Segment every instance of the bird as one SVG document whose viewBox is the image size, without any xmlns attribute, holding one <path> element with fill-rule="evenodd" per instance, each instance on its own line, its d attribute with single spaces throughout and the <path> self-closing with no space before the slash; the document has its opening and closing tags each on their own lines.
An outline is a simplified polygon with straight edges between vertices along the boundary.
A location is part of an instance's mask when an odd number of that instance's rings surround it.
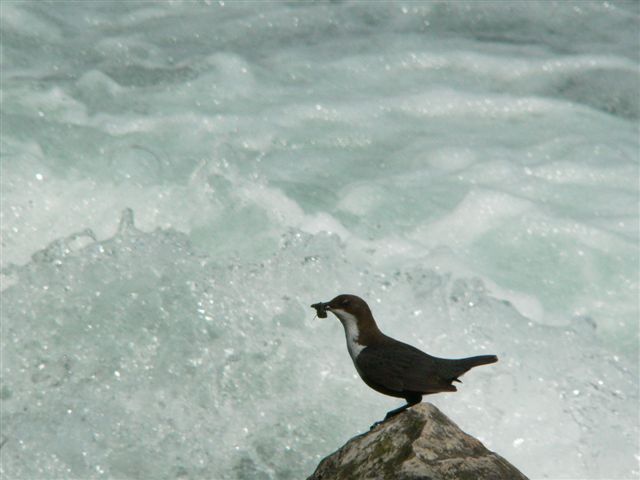
<svg viewBox="0 0 640 480">
<path fill-rule="evenodd" d="M 371 388 L 383 394 L 404 399 L 406 404 L 388 412 L 381 422 L 376 422 L 373 427 L 401 413 L 421 401 L 423 396 L 443 392 L 453 392 L 458 391 L 453 382 L 463 383 L 458 378 L 475 366 L 495 363 L 499 360 L 496 355 L 483 355 L 457 359 L 449 359 L 434 357 L 412 346 L 385 335 L 378 327 L 370 308 L 362 298 L 349 294 L 340 294 L 328 302 L 319 302 L 310 306 L 316 310 L 318 318 L 327 318 L 327 311 L 335 315 L 343 325 L 349 354 L 361 379 Z"/>
</svg>

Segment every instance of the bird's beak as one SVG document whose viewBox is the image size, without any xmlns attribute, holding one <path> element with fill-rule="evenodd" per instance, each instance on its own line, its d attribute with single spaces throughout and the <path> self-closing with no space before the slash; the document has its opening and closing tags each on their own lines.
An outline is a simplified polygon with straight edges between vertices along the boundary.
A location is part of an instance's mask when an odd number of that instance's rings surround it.
<svg viewBox="0 0 640 480">
<path fill-rule="evenodd" d="M 311 305 L 311 308 L 313 308 L 316 310 L 318 317 L 322 318 L 326 318 L 327 314 L 326 315 L 327 310 L 331 311 L 331 309 L 329 303 L 321 302 L 320 302 L 315 304 Z"/>
</svg>

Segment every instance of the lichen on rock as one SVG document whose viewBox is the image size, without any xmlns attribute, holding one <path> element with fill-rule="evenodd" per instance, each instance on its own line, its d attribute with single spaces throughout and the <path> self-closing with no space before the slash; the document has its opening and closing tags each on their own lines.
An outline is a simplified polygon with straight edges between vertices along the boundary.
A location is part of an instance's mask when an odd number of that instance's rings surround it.
<svg viewBox="0 0 640 480">
<path fill-rule="evenodd" d="M 453 422 L 432 404 L 422 403 L 377 426 L 367 433 L 354 437 L 334 453 L 323 459 L 308 480 L 386 479 L 403 480 L 503 480 L 507 479 L 526 480 L 525 476 L 501 456 L 488 450 L 480 441 L 465 433 Z"/>
</svg>

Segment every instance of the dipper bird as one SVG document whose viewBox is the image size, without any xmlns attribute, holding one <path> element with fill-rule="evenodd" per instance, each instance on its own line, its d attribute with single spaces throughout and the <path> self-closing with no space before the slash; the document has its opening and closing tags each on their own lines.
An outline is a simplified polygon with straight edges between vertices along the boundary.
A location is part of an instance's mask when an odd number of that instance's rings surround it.
<svg viewBox="0 0 640 480">
<path fill-rule="evenodd" d="M 461 383 L 459 377 L 472 368 L 481 365 L 498 362 L 496 355 L 486 355 L 457 359 L 444 359 L 431 356 L 412 346 L 391 338 L 380 331 L 366 302 L 355 295 L 342 294 L 325 303 L 317 303 L 312 305 L 320 318 L 326 318 L 328 311 L 336 315 L 344 327 L 348 351 L 361 378 L 368 386 L 381 393 L 395 397 L 404 398 L 408 404 L 388 412 L 383 421 L 387 420 L 421 401 L 423 395 L 444 392 L 453 392 L 458 390 L 452 383 L 456 381 Z"/>
</svg>

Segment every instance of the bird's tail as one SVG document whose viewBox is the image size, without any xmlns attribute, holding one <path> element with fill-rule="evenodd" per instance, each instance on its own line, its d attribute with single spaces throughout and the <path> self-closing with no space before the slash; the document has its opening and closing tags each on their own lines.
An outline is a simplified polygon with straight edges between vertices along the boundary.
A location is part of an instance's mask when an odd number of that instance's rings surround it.
<svg viewBox="0 0 640 480">
<path fill-rule="evenodd" d="M 461 366 L 464 366 L 467 370 L 474 367 L 487 364 L 495 363 L 499 360 L 496 355 L 482 355 L 478 356 L 470 357 L 458 360 Z"/>
<path fill-rule="evenodd" d="M 498 361 L 497 355 L 482 355 L 478 356 L 471 357 L 455 360 L 454 374 L 452 380 L 460 382 L 459 377 L 461 376 L 469 370 L 477 366 L 494 363 Z"/>
</svg>

